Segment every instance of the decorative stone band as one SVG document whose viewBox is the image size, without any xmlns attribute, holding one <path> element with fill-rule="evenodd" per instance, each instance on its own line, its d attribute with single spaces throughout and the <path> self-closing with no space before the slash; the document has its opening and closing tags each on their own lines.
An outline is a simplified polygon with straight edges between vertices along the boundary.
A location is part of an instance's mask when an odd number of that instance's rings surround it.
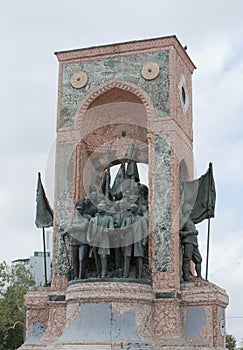
<svg viewBox="0 0 243 350">
<path fill-rule="evenodd" d="M 145 284 L 126 282 L 101 282 L 97 283 L 90 282 L 86 283 L 81 283 L 70 285 L 67 290 L 66 297 L 67 303 L 72 302 L 76 300 L 79 302 L 83 303 L 106 302 L 138 302 L 152 303 L 154 296 L 151 285 Z"/>
<path fill-rule="evenodd" d="M 25 305 L 28 309 L 37 308 L 41 308 L 50 306 L 50 304 L 56 302 L 65 304 L 65 292 L 55 291 L 51 290 L 51 288 L 47 287 L 48 288 L 43 288 L 39 287 L 37 291 L 31 291 L 26 294 L 25 299 Z"/>
<path fill-rule="evenodd" d="M 229 301 L 228 295 L 226 294 L 225 290 L 212 283 L 201 281 L 200 282 L 184 284 L 182 290 L 182 299 L 185 306 L 188 305 L 218 305 L 224 307 L 224 308 L 228 305 Z"/>
</svg>

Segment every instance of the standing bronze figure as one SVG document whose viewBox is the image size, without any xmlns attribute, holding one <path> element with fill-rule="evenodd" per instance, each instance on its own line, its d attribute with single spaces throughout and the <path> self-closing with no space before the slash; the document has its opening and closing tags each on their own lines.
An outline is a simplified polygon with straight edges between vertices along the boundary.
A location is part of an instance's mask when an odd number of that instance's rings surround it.
<svg viewBox="0 0 243 350">
<path fill-rule="evenodd" d="M 98 278 L 99 277 L 105 278 L 107 276 L 108 266 L 107 267 L 108 261 L 108 257 L 110 254 L 110 248 L 109 235 L 113 232 L 114 224 L 113 217 L 106 213 L 106 206 L 104 202 L 98 203 L 98 213 L 96 217 L 91 218 L 88 229 L 87 234 L 88 240 L 92 246 L 92 252 L 94 255 L 96 269 Z"/>
<path fill-rule="evenodd" d="M 130 215 L 124 219 L 122 224 L 122 228 L 124 228 L 124 246 L 123 250 L 124 258 L 124 278 L 128 278 L 130 274 L 130 267 L 131 257 L 134 256 L 137 261 L 137 272 L 136 277 L 141 280 L 142 276 L 142 272 L 144 252 L 147 241 L 147 233 L 148 229 L 146 221 L 142 216 L 138 214 L 138 206 L 135 204 L 131 204 L 130 209 Z"/>
<path fill-rule="evenodd" d="M 198 231 L 191 217 L 193 207 L 189 203 L 184 203 L 182 209 L 183 216 L 188 217 L 184 225 L 180 231 L 180 235 L 183 252 L 183 259 L 182 266 L 183 278 L 185 282 L 193 282 L 193 280 L 190 276 L 190 263 L 191 259 L 194 262 L 197 275 L 200 278 L 202 278 L 201 273 L 201 268 L 202 258 L 198 246 L 198 241 L 197 237 L 198 235 Z"/>
<path fill-rule="evenodd" d="M 80 200 L 76 203 L 75 208 L 77 212 L 75 218 L 71 222 L 66 229 L 64 233 L 64 238 L 67 233 L 70 237 L 71 253 L 73 275 L 73 279 L 86 279 L 86 267 L 89 251 L 89 246 L 87 243 L 87 238 L 86 234 L 91 216 L 84 213 L 85 206 L 83 201 Z"/>
</svg>

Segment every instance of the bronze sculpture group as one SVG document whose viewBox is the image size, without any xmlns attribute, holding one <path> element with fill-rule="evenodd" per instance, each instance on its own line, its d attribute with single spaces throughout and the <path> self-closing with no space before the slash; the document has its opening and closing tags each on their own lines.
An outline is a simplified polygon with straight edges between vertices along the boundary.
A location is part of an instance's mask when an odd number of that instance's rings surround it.
<svg viewBox="0 0 243 350">
<path fill-rule="evenodd" d="M 92 258 L 95 266 L 95 277 L 100 278 L 106 278 L 109 274 L 111 254 L 115 259 L 112 269 L 116 271 L 115 277 L 130 278 L 131 264 L 132 257 L 136 262 L 136 273 L 135 277 L 138 279 L 143 279 L 143 263 L 148 251 L 148 190 L 147 186 L 139 183 L 139 176 L 133 176 L 137 173 L 136 163 L 132 164 L 132 174 L 125 186 L 120 186 L 121 191 L 113 195 L 109 183 L 104 186 L 98 191 L 91 185 L 89 195 L 78 201 L 75 206 L 76 214 L 72 221 L 66 228 L 63 237 L 65 243 L 65 238 L 68 234 L 70 247 L 71 259 L 72 279 L 87 279 L 87 264 L 90 258 Z M 182 204 L 182 216 L 184 221 L 180 228 L 180 244 L 182 252 L 182 261 L 181 265 L 182 275 L 182 281 L 187 282 L 193 282 L 194 280 L 190 271 L 190 262 L 194 262 L 197 275 L 201 279 L 201 268 L 202 258 L 198 248 L 198 232 L 192 219 L 191 214 L 193 207 L 187 203 Z M 106 171 L 110 182 L 109 167 Z"/>
<path fill-rule="evenodd" d="M 132 257 L 136 262 L 136 278 L 140 279 L 143 278 L 143 260 L 148 242 L 147 238 L 148 232 L 148 187 L 132 180 L 126 188 L 120 194 L 112 197 L 96 193 L 92 187 L 90 194 L 83 199 L 78 201 L 75 206 L 76 214 L 74 218 L 66 228 L 63 237 L 69 236 L 69 243 L 71 251 L 72 279 L 87 279 L 87 263 L 91 257 L 94 262 L 96 272 L 94 277 L 101 278 L 106 278 L 108 274 L 110 265 L 111 255 L 114 256 L 115 264 L 116 276 L 126 278 L 130 278 L 131 262 Z"/>
</svg>

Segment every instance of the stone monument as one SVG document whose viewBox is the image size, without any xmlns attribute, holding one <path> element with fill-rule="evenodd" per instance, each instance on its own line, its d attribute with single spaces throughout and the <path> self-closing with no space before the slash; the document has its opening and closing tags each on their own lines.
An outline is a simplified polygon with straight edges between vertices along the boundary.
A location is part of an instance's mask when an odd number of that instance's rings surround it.
<svg viewBox="0 0 243 350">
<path fill-rule="evenodd" d="M 60 349 L 95 350 L 141 349 L 158 350 L 216 350 L 225 349 L 225 309 L 228 303 L 228 297 L 224 290 L 212 283 L 195 276 L 187 283 L 182 278 L 180 233 L 180 181 L 193 180 L 192 83 L 191 79 L 195 66 L 175 35 L 166 37 L 60 52 L 56 53 L 59 65 L 54 223 L 52 282 L 50 287 L 43 287 L 26 295 L 27 319 L 26 341 L 20 350 L 35 349 L 56 350 Z M 85 257 L 85 272 L 73 274 L 71 252 L 80 248 L 70 248 L 69 236 L 65 234 L 67 227 L 80 246 L 90 247 Z M 87 236 L 79 235 L 77 212 L 81 200 L 81 214 L 86 213 Z M 141 169 L 138 164 L 148 164 L 148 184 L 140 183 Z M 112 170 L 116 165 L 120 167 L 113 185 L 111 181 Z"/>
</svg>

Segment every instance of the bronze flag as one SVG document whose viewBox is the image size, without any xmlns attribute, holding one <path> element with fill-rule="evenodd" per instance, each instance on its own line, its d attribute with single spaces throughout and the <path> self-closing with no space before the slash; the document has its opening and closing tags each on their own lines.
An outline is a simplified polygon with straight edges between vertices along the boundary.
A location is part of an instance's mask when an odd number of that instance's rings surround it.
<svg viewBox="0 0 243 350">
<path fill-rule="evenodd" d="M 39 172 L 38 175 L 37 191 L 36 196 L 36 218 L 35 223 L 38 229 L 39 228 L 48 227 L 52 227 L 53 225 L 53 211 L 48 201 L 41 181 L 41 176 Z"/>
<path fill-rule="evenodd" d="M 199 223 L 205 219 L 213 218 L 215 214 L 215 210 L 216 194 L 215 185 L 213 175 L 212 163 L 209 163 L 209 167 L 206 173 L 198 179 L 192 181 L 188 181 L 184 182 L 184 195 L 183 202 L 190 204 L 193 208 L 191 216 L 195 224 Z"/>
<path fill-rule="evenodd" d="M 124 180 L 125 180 L 125 162 L 121 162 L 123 163 L 121 164 L 114 180 L 112 188 L 112 193 L 114 196 L 119 193 L 122 193 Z"/>
</svg>

